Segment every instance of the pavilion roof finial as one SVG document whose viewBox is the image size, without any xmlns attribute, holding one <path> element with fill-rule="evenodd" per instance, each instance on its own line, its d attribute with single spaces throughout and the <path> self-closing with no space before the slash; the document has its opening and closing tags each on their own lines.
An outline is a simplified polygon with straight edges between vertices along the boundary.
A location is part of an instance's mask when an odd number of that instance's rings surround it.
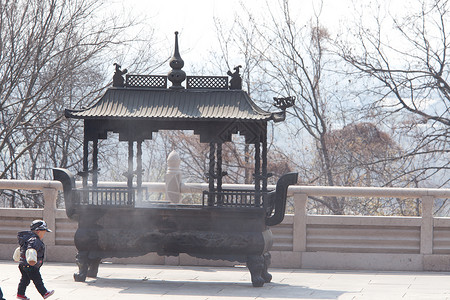
<svg viewBox="0 0 450 300">
<path fill-rule="evenodd" d="M 172 82 L 172 87 L 171 85 L 170 89 L 181 89 L 185 88 L 180 84 L 186 79 L 186 74 L 182 69 L 184 65 L 184 62 L 180 55 L 179 51 L 178 42 L 178 33 L 176 30 L 175 35 L 175 48 L 174 53 L 171 59 L 170 60 L 169 64 L 172 69 L 168 74 L 168 80 Z"/>
</svg>

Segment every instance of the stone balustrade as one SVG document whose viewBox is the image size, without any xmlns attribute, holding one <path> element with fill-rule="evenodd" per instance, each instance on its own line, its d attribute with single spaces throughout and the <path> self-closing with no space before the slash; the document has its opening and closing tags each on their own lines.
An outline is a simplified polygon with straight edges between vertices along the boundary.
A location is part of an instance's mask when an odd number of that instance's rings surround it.
<svg viewBox="0 0 450 300">
<path fill-rule="evenodd" d="M 287 215 L 282 223 L 272 228 L 274 236 L 274 244 L 271 250 L 273 267 L 341 269 L 409 270 L 431 270 L 450 271 L 450 218 L 433 217 L 433 204 L 436 199 L 450 199 L 450 189 L 348 187 L 290 186 L 288 192 L 293 199 L 295 213 Z M 61 183 L 54 181 L 0 180 L 0 189 L 25 190 L 42 191 L 45 203 L 44 207 L 39 209 L 7 208 L 0 208 L 0 259 L 12 259 L 12 254 L 17 244 L 16 236 L 18 231 L 27 230 L 33 219 L 44 218 L 53 232 L 46 235 L 45 240 L 47 247 L 47 261 L 74 262 L 76 253 L 73 238 L 77 225 L 74 221 L 68 219 L 64 210 L 56 207 L 57 198 L 62 189 Z M 373 197 L 420 198 L 422 215 L 418 217 L 388 216 L 308 215 L 306 211 L 308 196 Z M 165 193 L 166 199 L 178 203 L 185 193 L 201 193 L 208 188 L 207 183 L 182 183 L 181 172 L 176 169 L 179 161 L 172 162 L 165 182 L 151 183 L 142 183 L 148 192 Z M 124 259 L 111 259 L 112 262 L 156 264 L 195 265 L 230 265 L 230 262 L 202 260 L 181 253 L 179 257 L 161 257 L 152 253 L 141 257 Z M 252 185 L 224 184 L 223 188 L 228 189 L 245 188 L 252 189 Z M 112 186 L 112 182 L 100 182 L 99 185 Z M 113 184 L 117 186 L 126 186 L 126 182 Z"/>
</svg>

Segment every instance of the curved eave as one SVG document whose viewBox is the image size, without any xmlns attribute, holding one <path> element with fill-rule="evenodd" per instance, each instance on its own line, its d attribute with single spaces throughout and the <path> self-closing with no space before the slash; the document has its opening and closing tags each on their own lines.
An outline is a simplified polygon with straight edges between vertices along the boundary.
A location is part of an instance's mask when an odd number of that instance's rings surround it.
<svg viewBox="0 0 450 300">
<path fill-rule="evenodd" d="M 258 107 L 250 98 L 247 93 L 243 91 L 217 90 L 185 90 L 181 91 L 161 90 L 115 89 L 108 89 L 103 97 L 95 104 L 88 108 L 80 110 L 65 109 L 65 116 L 69 118 L 84 119 L 105 119 L 124 120 L 129 119 L 152 120 L 180 120 L 194 121 L 205 120 L 232 120 L 265 121 L 272 120 L 274 115 Z"/>
<path fill-rule="evenodd" d="M 267 116 L 263 117 L 247 118 L 237 118 L 225 117 L 221 118 L 207 117 L 176 117 L 178 118 L 172 117 L 136 117 L 130 116 L 126 117 L 120 116 L 81 116 L 72 114 L 73 110 L 66 109 L 65 113 L 65 117 L 68 118 L 88 120 L 143 120 L 166 121 L 225 121 L 229 120 L 250 121 L 268 121 L 273 120 L 277 122 L 276 116 L 278 116 L 278 113 L 272 113 Z"/>
</svg>

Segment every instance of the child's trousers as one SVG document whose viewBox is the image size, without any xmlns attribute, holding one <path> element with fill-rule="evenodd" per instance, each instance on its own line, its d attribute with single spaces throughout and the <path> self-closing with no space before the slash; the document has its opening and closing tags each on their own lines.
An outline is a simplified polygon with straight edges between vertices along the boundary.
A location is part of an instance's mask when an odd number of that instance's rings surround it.
<svg viewBox="0 0 450 300">
<path fill-rule="evenodd" d="M 47 290 L 44 285 L 40 272 L 39 268 L 32 266 L 25 266 L 19 265 L 19 269 L 22 275 L 21 279 L 19 283 L 17 295 L 25 295 L 25 292 L 27 287 L 30 283 L 32 280 L 36 288 L 41 295 L 44 295 L 47 291 Z"/>
</svg>

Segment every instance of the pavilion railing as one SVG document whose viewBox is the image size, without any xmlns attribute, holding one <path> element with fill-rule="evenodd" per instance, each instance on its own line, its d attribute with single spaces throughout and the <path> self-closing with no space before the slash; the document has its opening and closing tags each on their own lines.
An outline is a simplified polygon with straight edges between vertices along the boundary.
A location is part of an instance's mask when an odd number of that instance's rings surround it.
<svg viewBox="0 0 450 300">
<path fill-rule="evenodd" d="M 187 76 L 186 87 L 188 89 L 228 89 L 228 77 L 224 76 Z"/>
<path fill-rule="evenodd" d="M 126 80 L 125 85 L 126 87 L 141 88 L 159 88 L 163 89 L 167 88 L 167 76 L 153 75 L 126 75 Z"/>
<path fill-rule="evenodd" d="M 130 189 L 126 187 L 89 187 L 85 188 L 76 189 L 76 191 L 80 197 L 80 205 L 112 206 L 129 207 L 134 207 L 136 200 L 136 189 Z"/>
<path fill-rule="evenodd" d="M 125 80 L 125 87 L 132 88 L 141 88 L 162 89 L 166 89 L 168 77 L 164 75 L 126 75 Z M 226 90 L 229 88 L 228 83 L 228 77 L 224 76 L 187 76 L 186 81 L 186 89 L 222 89 Z"/>
<path fill-rule="evenodd" d="M 255 190 L 233 189 L 223 189 L 220 191 L 211 192 L 207 191 L 203 191 L 202 204 L 204 206 L 208 205 L 212 206 L 225 207 L 263 207 L 264 205 L 263 200 L 268 192 L 258 192 L 258 194 Z"/>
<path fill-rule="evenodd" d="M 107 187 L 103 186 L 99 187 L 94 187 L 90 186 L 85 188 L 78 188 L 74 191 L 79 195 L 80 200 L 79 205 L 109 206 L 122 207 L 135 207 L 137 188 L 119 187 Z M 256 193 L 255 190 L 223 189 L 224 190 L 212 192 L 203 191 L 202 206 L 231 207 L 263 207 L 263 200 L 266 193 L 260 192 Z"/>
</svg>

